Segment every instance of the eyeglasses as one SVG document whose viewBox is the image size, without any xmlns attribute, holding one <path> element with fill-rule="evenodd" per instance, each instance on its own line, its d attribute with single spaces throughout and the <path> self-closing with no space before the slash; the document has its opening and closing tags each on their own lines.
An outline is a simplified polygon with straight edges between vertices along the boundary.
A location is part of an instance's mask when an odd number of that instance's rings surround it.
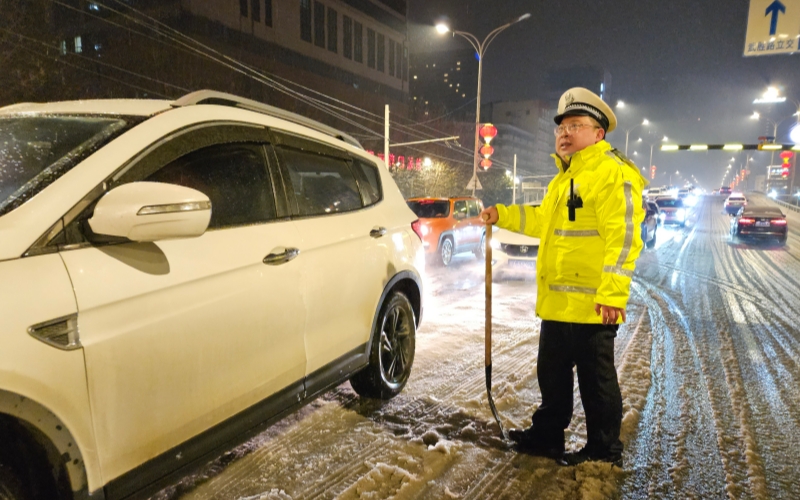
<svg viewBox="0 0 800 500">
<path fill-rule="evenodd" d="M 601 128 L 594 125 L 582 123 L 573 123 L 568 125 L 560 125 L 554 129 L 554 134 L 557 136 L 561 135 L 565 133 L 573 134 L 577 132 L 584 127 Z"/>
</svg>

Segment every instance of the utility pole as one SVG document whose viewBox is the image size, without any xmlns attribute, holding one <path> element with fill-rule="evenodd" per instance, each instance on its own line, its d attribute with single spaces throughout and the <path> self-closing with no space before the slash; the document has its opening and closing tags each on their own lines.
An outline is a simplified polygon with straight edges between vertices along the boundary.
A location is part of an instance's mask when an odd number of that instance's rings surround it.
<svg viewBox="0 0 800 500">
<path fill-rule="evenodd" d="M 516 202 L 516 182 L 517 178 L 516 174 L 517 170 L 517 156 L 515 153 L 514 155 L 513 173 L 512 182 L 512 205 L 517 203 Z"/>
<path fill-rule="evenodd" d="M 388 103 L 385 107 L 385 126 L 384 149 L 384 161 L 388 167 L 389 165 L 389 135 L 390 125 L 389 126 L 390 109 Z"/>
</svg>

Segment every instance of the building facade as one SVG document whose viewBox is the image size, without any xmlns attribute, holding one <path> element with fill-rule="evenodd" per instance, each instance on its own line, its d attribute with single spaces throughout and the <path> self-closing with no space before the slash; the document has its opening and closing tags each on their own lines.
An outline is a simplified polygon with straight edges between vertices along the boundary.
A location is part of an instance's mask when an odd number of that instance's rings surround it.
<svg viewBox="0 0 800 500">
<path fill-rule="evenodd" d="M 470 117 L 474 120 L 475 112 L 475 101 L 477 94 L 477 82 L 478 64 L 473 50 L 463 50 L 417 53 L 411 55 L 409 79 L 412 116 L 421 120 L 429 120 L 442 117 L 455 121 L 468 121 Z"/>
<path fill-rule="evenodd" d="M 6 60 L 16 69 L 25 68 L 23 76 L 5 75 L 0 95 L 2 103 L 90 98 L 175 98 L 195 90 L 209 89 L 232 93 L 294 111 L 350 133 L 365 141 L 382 141 L 384 106 L 389 104 L 395 117 L 407 117 L 408 86 L 407 5 L 405 0 L 130 0 L 124 4 L 86 0 L 64 0 L 56 3 L 49 0 L 18 1 L 0 24 L 10 33 L 0 37 L 0 50 L 10 52 Z M 330 113 L 329 105 L 340 108 Z"/>
</svg>

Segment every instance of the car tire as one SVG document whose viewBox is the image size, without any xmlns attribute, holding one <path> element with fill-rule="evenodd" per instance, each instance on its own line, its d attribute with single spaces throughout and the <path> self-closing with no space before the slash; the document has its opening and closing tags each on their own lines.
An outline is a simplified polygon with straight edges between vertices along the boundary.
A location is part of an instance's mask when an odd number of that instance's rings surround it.
<svg viewBox="0 0 800 500">
<path fill-rule="evenodd" d="M 22 481 L 17 476 L 11 469 L 1 463 L 0 464 L 0 500 L 28 500 L 30 497 L 25 491 Z"/>
<path fill-rule="evenodd" d="M 407 296 L 401 292 L 393 292 L 383 304 L 376 324 L 369 356 L 369 365 L 350 379 L 351 385 L 357 394 L 363 397 L 382 399 L 390 399 L 400 393 L 408 380 L 414 360 L 416 325 L 416 320 L 413 308 Z"/>
<path fill-rule="evenodd" d="M 485 232 L 481 237 L 479 247 L 474 250 L 475 257 L 479 260 L 485 260 Z"/>
<path fill-rule="evenodd" d="M 454 251 L 454 245 L 452 237 L 445 237 L 442 241 L 439 248 L 439 261 L 441 265 L 445 267 L 449 266 L 452 260 L 453 255 Z"/>
</svg>

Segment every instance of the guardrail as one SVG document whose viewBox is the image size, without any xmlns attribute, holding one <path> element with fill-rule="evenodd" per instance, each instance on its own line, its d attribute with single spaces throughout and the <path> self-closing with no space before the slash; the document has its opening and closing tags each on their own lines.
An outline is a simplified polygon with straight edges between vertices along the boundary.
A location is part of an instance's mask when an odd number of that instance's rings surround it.
<svg viewBox="0 0 800 500">
<path fill-rule="evenodd" d="M 800 206 L 798 206 L 774 199 L 768 197 L 770 200 L 779 205 L 795 212 L 799 212 L 800 214 Z"/>
</svg>

